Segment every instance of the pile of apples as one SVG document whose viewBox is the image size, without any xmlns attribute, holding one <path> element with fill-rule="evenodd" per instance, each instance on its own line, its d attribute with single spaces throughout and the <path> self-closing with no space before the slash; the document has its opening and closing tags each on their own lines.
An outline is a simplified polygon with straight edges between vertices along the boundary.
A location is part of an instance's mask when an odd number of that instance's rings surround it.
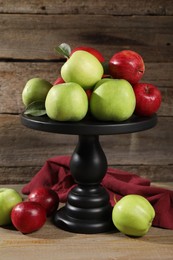
<svg viewBox="0 0 173 260">
<path fill-rule="evenodd" d="M 25 114 L 29 114 L 39 116 L 46 114 L 53 120 L 62 121 L 81 121 L 88 113 L 98 120 L 105 121 L 111 121 L 120 122 L 128 119 L 134 114 L 141 116 L 150 116 L 158 111 L 162 101 L 161 93 L 157 87 L 149 83 L 139 83 L 145 71 L 145 65 L 141 55 L 131 50 L 125 50 L 115 53 L 107 64 L 102 54 L 97 50 L 93 48 L 85 46 L 78 47 L 72 50 L 68 44 L 63 43 L 55 49 L 67 58 L 61 68 L 60 75 L 53 84 L 41 78 L 34 78 L 29 80 L 24 87 L 22 94 L 22 98 L 23 102 L 26 107 Z"/>
<path fill-rule="evenodd" d="M 9 226 L 13 225 L 17 230 L 24 234 L 31 233 L 40 229 L 45 223 L 48 217 L 51 217 L 57 209 L 59 205 L 59 197 L 57 193 L 53 190 L 47 187 L 37 187 L 29 194 L 27 198 L 23 200 L 22 196 L 13 188 L 0 188 L 0 226 Z"/>
</svg>

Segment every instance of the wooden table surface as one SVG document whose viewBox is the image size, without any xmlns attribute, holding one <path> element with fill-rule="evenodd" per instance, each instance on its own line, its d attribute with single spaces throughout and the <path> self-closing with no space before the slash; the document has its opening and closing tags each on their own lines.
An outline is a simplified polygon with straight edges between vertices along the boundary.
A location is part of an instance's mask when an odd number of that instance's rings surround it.
<svg viewBox="0 0 173 260">
<path fill-rule="evenodd" d="M 146 235 L 140 238 L 131 238 L 115 231 L 113 232 L 97 234 L 77 234 L 64 231 L 54 226 L 49 219 L 48 219 L 45 225 L 39 230 L 33 233 L 25 235 L 11 228 L 11 229 L 0 227 L 0 259 L 8 260 L 15 259 L 35 260 L 39 259 L 60 260 L 114 260 L 116 259 L 120 260 L 135 260 L 160 259 L 162 260 L 173 259 L 173 231 L 152 227 Z M 173 190 L 173 183 L 160 183 L 156 185 L 167 187 Z M 7 187 L 12 187 L 19 191 L 21 190 L 21 185 L 11 185 Z"/>
</svg>

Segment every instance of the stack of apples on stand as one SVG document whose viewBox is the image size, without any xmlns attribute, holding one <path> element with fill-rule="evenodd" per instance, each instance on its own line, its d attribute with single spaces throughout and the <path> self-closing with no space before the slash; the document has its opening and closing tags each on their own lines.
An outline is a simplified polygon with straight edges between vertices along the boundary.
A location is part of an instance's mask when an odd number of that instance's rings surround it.
<svg viewBox="0 0 173 260">
<path fill-rule="evenodd" d="M 75 48 L 71 51 L 70 46 L 64 43 L 57 47 L 56 50 L 67 58 L 61 68 L 60 77 L 52 84 L 44 79 L 38 78 L 30 79 L 26 84 L 22 93 L 22 98 L 23 102 L 26 107 L 25 114 L 38 115 L 46 114 L 50 119 L 58 121 L 80 121 L 89 113 L 94 119 L 102 121 L 110 121 L 119 122 L 127 120 L 134 114 L 141 116 L 150 116 L 159 110 L 161 102 L 161 92 L 157 87 L 149 83 L 139 83 L 145 71 L 145 66 L 144 61 L 141 55 L 131 50 L 125 50 L 115 53 L 110 60 L 106 63 L 102 54 L 97 50 L 93 48 L 84 46 Z"/>
<path fill-rule="evenodd" d="M 42 116 L 46 114 L 50 119 L 58 121 L 80 121 L 89 113 L 95 120 L 120 122 L 128 119 L 134 114 L 141 116 L 150 116 L 159 109 L 161 102 L 161 94 L 158 88 L 148 83 L 139 83 L 145 71 L 145 67 L 143 59 L 139 54 L 131 50 L 124 50 L 114 54 L 107 64 L 102 54 L 97 50 L 93 48 L 85 46 L 78 47 L 72 50 L 68 44 L 63 43 L 55 49 L 65 56 L 66 60 L 61 69 L 61 75 L 57 78 L 53 84 L 46 80 L 41 78 L 31 78 L 24 87 L 22 94 L 22 99 L 26 108 L 24 113 L 34 116 Z M 31 192 L 24 201 L 21 196 L 15 189 L 5 188 L 0 189 L 0 226 L 13 225 L 16 229 L 25 234 L 33 232 L 39 229 L 45 224 L 47 217 L 50 217 L 57 209 L 59 205 L 59 198 L 56 192 L 47 187 L 39 187 Z M 117 202 L 115 202 L 112 213 L 112 220 L 116 228 L 123 233 L 127 235 L 139 237 L 145 235 L 149 229 L 155 216 L 154 209 L 147 199 L 139 195 L 133 194 L 125 196 Z"/>
</svg>

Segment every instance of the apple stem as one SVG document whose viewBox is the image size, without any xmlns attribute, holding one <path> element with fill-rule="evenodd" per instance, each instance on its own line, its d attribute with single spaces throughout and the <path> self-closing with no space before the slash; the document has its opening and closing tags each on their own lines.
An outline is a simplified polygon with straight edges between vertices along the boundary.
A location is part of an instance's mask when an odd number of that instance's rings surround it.
<svg viewBox="0 0 173 260">
<path fill-rule="evenodd" d="M 145 91 L 148 95 L 149 93 L 149 88 L 146 84 Z"/>
<path fill-rule="evenodd" d="M 117 202 L 115 193 L 113 198 L 116 205 Z"/>
</svg>

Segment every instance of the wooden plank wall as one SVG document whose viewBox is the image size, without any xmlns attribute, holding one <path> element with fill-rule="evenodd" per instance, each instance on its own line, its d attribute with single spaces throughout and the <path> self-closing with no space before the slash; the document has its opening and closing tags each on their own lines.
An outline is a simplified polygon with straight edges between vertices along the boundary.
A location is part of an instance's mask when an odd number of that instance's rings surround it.
<svg viewBox="0 0 173 260">
<path fill-rule="evenodd" d="M 71 1 L 61 0 L 40 0 L 36 1 L 16 0 L 0 1 L 0 134 L 0 184 L 15 183 L 23 183 L 29 181 L 49 157 L 57 155 L 71 154 L 75 147 L 77 140 L 77 136 L 70 136 L 40 132 L 24 127 L 20 121 L 20 114 L 23 110 L 23 105 L 21 101 L 21 94 L 26 81 L 34 77 L 41 77 L 53 82 L 58 76 L 63 61 L 61 57 L 55 54 L 54 47 L 63 42 L 69 43 L 73 47 L 81 45 L 88 45 L 99 49 L 108 61 L 115 52 L 125 49 L 131 49 L 138 52 L 143 56 L 146 66 L 146 71 L 142 81 L 150 82 L 158 86 L 162 93 L 163 99 L 162 105 L 158 113 L 158 123 L 155 128 L 142 132 L 117 136 L 113 135 L 99 137 L 110 166 L 128 170 L 149 178 L 153 181 L 173 181 L 173 7 L 172 0 L 151 0 L 141 1 L 131 0 L 89 1 L 75 0 Z"/>
</svg>

